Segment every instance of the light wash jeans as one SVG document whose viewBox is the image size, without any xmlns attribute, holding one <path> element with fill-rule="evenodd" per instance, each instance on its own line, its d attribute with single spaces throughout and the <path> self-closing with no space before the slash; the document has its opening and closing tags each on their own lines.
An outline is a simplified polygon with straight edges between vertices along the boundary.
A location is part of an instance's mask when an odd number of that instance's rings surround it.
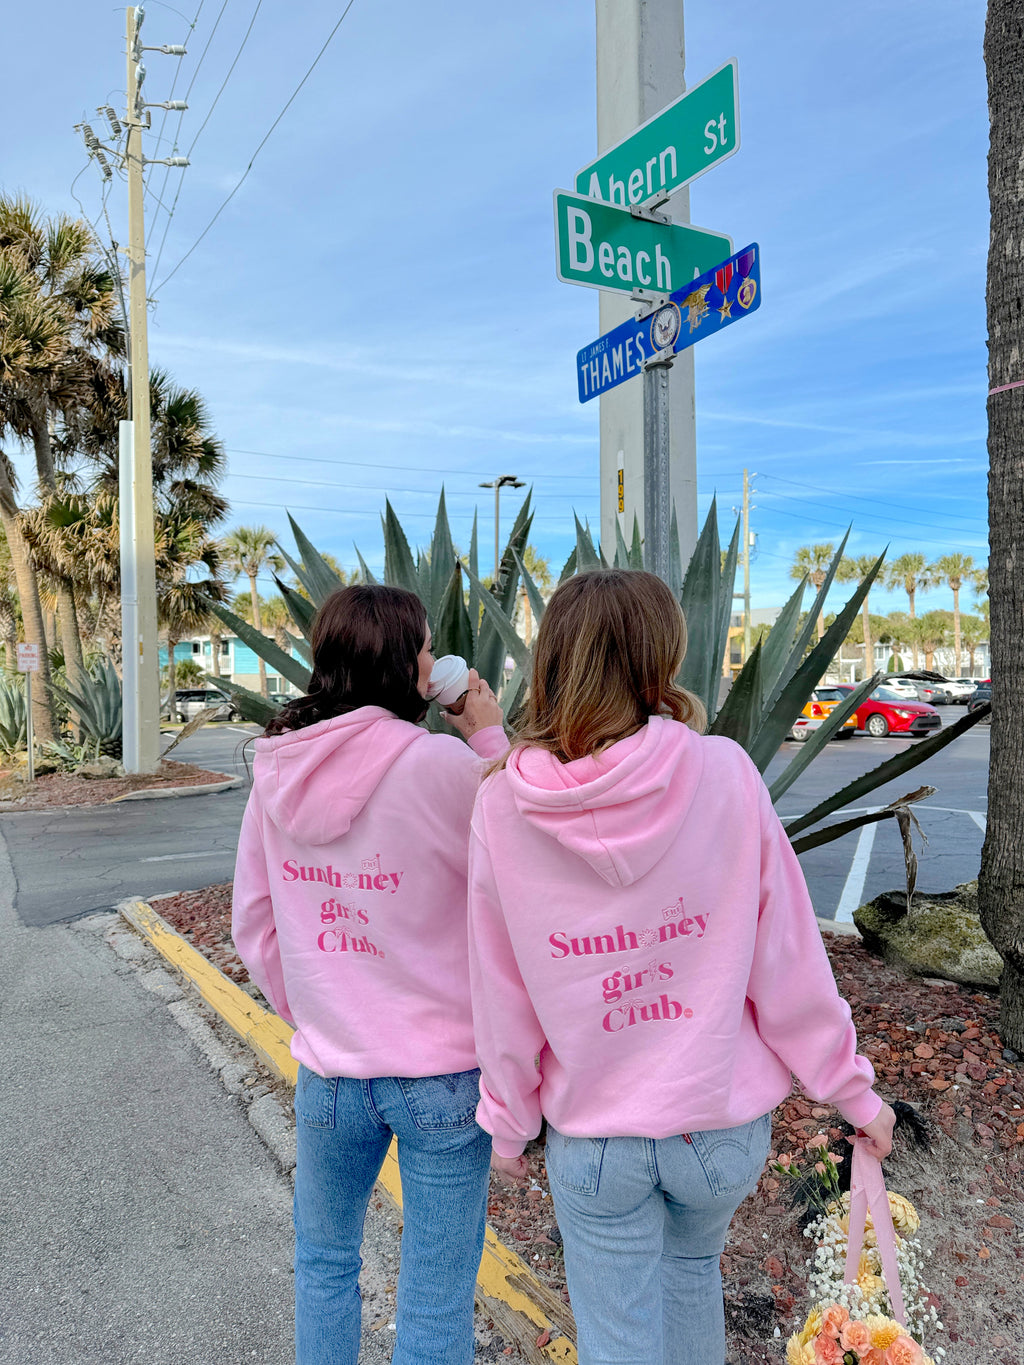
<svg viewBox="0 0 1024 1365">
<path fill-rule="evenodd" d="M 297 1158 L 294 1206 L 295 1235 L 296 1365 L 356 1365 L 361 1336 L 360 1247 L 367 1204 L 393 1135 L 397 1136 L 403 1199 L 403 1225 L 393 1365 L 472 1365 L 474 1288 L 483 1245 L 491 1139 L 474 1121 L 480 1091 L 478 1070 L 423 1078 L 326 1079 L 300 1065 L 296 1095 Z"/>
<path fill-rule="evenodd" d="M 770 1114 L 738 1127 L 656 1139 L 637 1137 L 569 1138 L 549 1126 L 546 1153 L 547 1169 L 559 1227 L 563 1237 L 568 1288 L 577 1325 L 579 1365 L 723 1365 L 725 1358 L 725 1322 L 719 1262 L 729 1224 L 741 1201 L 754 1189 L 770 1147 Z"/>
</svg>

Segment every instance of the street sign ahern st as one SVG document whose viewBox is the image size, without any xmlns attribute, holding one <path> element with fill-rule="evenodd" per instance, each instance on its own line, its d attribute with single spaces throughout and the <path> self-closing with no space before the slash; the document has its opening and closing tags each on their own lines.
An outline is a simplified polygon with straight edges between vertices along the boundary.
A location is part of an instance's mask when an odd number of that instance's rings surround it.
<svg viewBox="0 0 1024 1365">
<path fill-rule="evenodd" d="M 635 216 L 627 210 L 567 191 L 556 191 L 554 197 L 556 225 L 556 269 L 559 280 L 600 289 L 630 294 L 636 289 L 648 289 L 668 294 L 730 255 L 734 246 L 729 236 L 687 224 L 662 223 Z"/>
<path fill-rule="evenodd" d="M 733 154 L 739 149 L 739 132 L 737 66 L 733 58 L 575 175 L 576 192 L 625 208 L 668 196 Z"/>
</svg>

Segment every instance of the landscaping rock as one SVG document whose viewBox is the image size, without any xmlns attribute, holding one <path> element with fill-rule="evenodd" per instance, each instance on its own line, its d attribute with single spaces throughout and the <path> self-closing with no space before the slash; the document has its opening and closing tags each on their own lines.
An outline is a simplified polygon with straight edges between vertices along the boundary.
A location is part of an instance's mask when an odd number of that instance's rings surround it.
<svg viewBox="0 0 1024 1365">
<path fill-rule="evenodd" d="M 101 756 L 97 759 L 81 765 L 76 771 L 76 776 L 91 779 L 110 779 L 124 776 L 124 770 L 122 766 L 117 760 L 110 757 Z"/>
<path fill-rule="evenodd" d="M 905 891 L 886 892 L 854 911 L 854 921 L 862 936 L 866 948 L 891 964 L 920 975 L 991 989 L 998 988 L 1003 962 L 983 931 L 977 909 L 977 881 L 959 885 L 954 891 L 939 893 L 915 893 L 908 915 Z"/>
</svg>

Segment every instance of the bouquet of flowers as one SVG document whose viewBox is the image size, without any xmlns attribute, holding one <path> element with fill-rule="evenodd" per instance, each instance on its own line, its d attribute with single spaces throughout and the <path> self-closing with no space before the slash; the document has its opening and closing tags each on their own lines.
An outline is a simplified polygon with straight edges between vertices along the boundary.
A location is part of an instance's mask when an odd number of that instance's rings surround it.
<svg viewBox="0 0 1024 1365">
<path fill-rule="evenodd" d="M 920 1280 L 925 1255 L 915 1237 L 921 1221 L 912 1203 L 901 1195 L 885 1191 L 880 1167 L 854 1148 L 852 1192 L 839 1194 L 835 1160 L 823 1149 L 812 1173 L 819 1193 L 810 1201 L 819 1211 L 803 1232 L 816 1243 L 808 1286 L 813 1307 L 804 1325 L 787 1343 L 786 1365 L 936 1365 L 922 1347 L 925 1331 L 943 1328 Z M 777 1172 L 806 1185 L 809 1178 L 784 1161 L 773 1167 Z M 941 1358 L 945 1352 L 938 1347 L 934 1355 Z"/>
</svg>

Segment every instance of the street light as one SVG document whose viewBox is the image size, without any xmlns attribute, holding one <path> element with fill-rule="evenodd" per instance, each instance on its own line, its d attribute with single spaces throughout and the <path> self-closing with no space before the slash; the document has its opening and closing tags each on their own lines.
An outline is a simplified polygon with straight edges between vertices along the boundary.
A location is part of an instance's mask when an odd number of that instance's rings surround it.
<svg viewBox="0 0 1024 1365">
<path fill-rule="evenodd" d="M 483 482 L 478 485 L 483 488 L 493 488 L 495 497 L 494 558 L 494 566 L 493 587 L 497 588 L 500 564 L 499 529 L 500 503 L 500 491 L 502 487 L 521 488 L 526 484 L 513 475 L 506 474 L 488 482 Z"/>
</svg>

